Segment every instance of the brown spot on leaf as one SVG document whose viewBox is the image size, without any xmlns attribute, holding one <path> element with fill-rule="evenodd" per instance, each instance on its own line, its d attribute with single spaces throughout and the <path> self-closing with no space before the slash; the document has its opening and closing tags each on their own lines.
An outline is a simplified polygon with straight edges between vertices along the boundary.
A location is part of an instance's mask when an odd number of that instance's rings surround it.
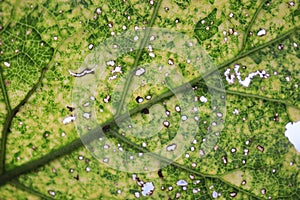
<svg viewBox="0 0 300 200">
<path fill-rule="evenodd" d="M 160 178 L 164 178 L 163 173 L 162 175 L 162 170 L 160 168 L 158 171 L 158 175 Z"/>
<path fill-rule="evenodd" d="M 69 111 L 71 112 L 75 110 L 75 108 L 68 106 L 66 106 Z"/>
<path fill-rule="evenodd" d="M 74 179 L 79 180 L 79 176 L 78 173 L 75 177 L 74 175 Z"/>
</svg>

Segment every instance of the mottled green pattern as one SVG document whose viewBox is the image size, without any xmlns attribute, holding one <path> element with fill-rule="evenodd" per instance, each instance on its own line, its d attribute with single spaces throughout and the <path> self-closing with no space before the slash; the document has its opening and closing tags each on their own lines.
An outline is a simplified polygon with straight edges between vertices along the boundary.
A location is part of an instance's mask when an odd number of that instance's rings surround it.
<svg viewBox="0 0 300 200">
<path fill-rule="evenodd" d="M 219 193 L 218 199 L 300 199 L 300 158 L 299 154 L 284 135 L 285 125 L 294 118 L 299 119 L 300 101 L 299 91 L 300 69 L 299 34 L 300 20 L 300 1 L 230 0 L 203 0 L 199 1 L 187 0 L 164 0 L 144 1 L 130 0 L 104 1 L 82 0 L 58 1 L 47 0 L 33 1 L 12 0 L 0 2 L 0 65 L 1 69 L 0 124 L 1 132 L 0 199 L 135 199 L 135 192 L 142 192 L 136 181 L 132 179 L 132 174 L 114 170 L 96 160 L 82 144 L 74 124 L 63 125 L 62 120 L 73 113 L 65 106 L 72 106 L 72 90 L 75 78 L 70 75 L 69 70 L 76 72 L 92 49 L 107 39 L 123 33 L 128 30 L 150 26 L 181 32 L 198 41 L 201 46 L 212 58 L 222 77 L 226 91 L 218 87 L 207 89 L 203 77 L 211 74 L 194 74 L 191 67 L 186 63 L 186 58 L 154 49 L 155 59 L 150 58 L 148 51 L 133 51 L 117 59 L 116 64 L 122 66 L 122 72 L 117 79 L 127 76 L 130 69 L 151 61 L 167 63 L 169 58 L 173 58 L 179 70 L 192 85 L 199 87 L 195 92 L 198 97 L 206 95 L 208 102 L 199 105 L 201 122 L 194 143 L 190 143 L 186 152 L 171 165 L 159 171 L 137 174 L 139 178 L 145 182 L 152 181 L 155 187 L 154 193 L 147 199 L 213 199 L 214 190 Z M 156 103 L 171 111 L 170 121 L 172 126 L 145 140 L 130 136 L 122 136 L 122 129 L 117 128 L 110 120 L 112 116 L 112 102 L 105 103 L 103 99 L 113 91 L 117 81 L 108 81 L 108 74 L 105 82 L 99 83 L 95 103 L 97 107 L 97 120 L 101 123 L 109 123 L 114 134 L 108 136 L 113 142 L 129 152 L 146 152 L 160 147 L 174 137 L 174 132 L 178 126 L 177 122 L 180 117 L 173 109 L 178 100 L 167 90 L 160 85 L 138 91 L 130 97 L 129 108 L 133 110 L 133 120 L 145 125 L 149 119 L 138 111 L 141 105 L 135 101 L 136 95 L 152 94 L 154 98 L 166 95 Z M 213 151 L 207 155 L 201 156 L 201 146 L 211 125 L 210 116 L 212 112 L 210 101 L 212 92 L 226 92 L 226 118 L 223 129 Z M 236 79 L 234 84 L 228 84 L 223 73 L 230 68 L 232 74 L 237 63 L 240 67 L 242 80 L 252 72 L 264 70 L 271 76 L 265 79 L 254 77 L 248 87 L 243 87 Z M 180 178 L 188 182 L 186 190 L 175 184 Z M 266 29 L 266 35 L 260 37 L 256 34 L 262 29 Z M 115 68 L 106 66 L 104 72 L 109 74 Z M 165 157 L 158 157 L 159 162 L 166 162 Z M 148 148 L 141 148 L 146 140 Z M 159 11 L 154 14 L 155 6 Z M 228 161 L 224 165 L 224 157 Z"/>
</svg>

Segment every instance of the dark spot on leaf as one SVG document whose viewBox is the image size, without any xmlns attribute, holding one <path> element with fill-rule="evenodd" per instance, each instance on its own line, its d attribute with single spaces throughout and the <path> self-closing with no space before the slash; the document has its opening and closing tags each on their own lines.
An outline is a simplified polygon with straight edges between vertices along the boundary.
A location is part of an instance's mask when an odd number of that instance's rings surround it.
<svg viewBox="0 0 300 200">
<path fill-rule="evenodd" d="M 107 125 L 102 128 L 102 129 L 104 133 L 106 133 L 110 131 L 110 125 Z"/>
<path fill-rule="evenodd" d="M 79 180 L 79 176 L 78 173 L 75 177 L 74 175 L 74 179 Z"/>
<path fill-rule="evenodd" d="M 139 182 L 140 182 L 140 180 L 137 176 L 136 178 L 136 181 Z"/>
<path fill-rule="evenodd" d="M 160 168 L 158 171 L 158 175 L 160 178 L 164 178 L 163 173 L 162 175 L 162 170 Z"/>
<path fill-rule="evenodd" d="M 149 114 L 149 109 L 148 108 L 145 108 L 140 112 L 144 114 Z"/>
<path fill-rule="evenodd" d="M 75 110 L 75 108 L 68 106 L 66 106 L 69 111 L 71 112 Z"/>
</svg>

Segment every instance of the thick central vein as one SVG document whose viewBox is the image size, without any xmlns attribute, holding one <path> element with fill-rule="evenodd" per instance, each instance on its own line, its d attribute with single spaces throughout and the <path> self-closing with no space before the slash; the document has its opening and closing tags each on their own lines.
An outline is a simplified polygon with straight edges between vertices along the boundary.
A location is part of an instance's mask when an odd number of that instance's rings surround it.
<svg viewBox="0 0 300 200">
<path fill-rule="evenodd" d="M 133 75 L 134 75 L 134 71 L 137 67 L 139 63 L 144 47 L 146 47 L 147 43 L 148 43 L 151 30 L 151 28 L 153 25 L 159 10 L 162 0 L 159 0 L 155 6 L 149 23 L 149 27 L 145 30 L 145 34 L 139 46 L 134 62 L 132 70 L 126 78 L 126 80 L 121 97 L 120 102 L 119 102 L 116 114 L 116 118 L 117 117 L 121 114 L 121 111 L 124 105 L 123 105 L 131 83 Z"/>
</svg>

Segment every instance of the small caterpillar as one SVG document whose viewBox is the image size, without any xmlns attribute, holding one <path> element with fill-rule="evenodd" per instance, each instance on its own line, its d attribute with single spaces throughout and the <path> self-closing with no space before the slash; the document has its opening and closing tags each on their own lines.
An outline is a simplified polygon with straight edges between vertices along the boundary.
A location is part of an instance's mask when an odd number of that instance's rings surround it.
<svg viewBox="0 0 300 200">
<path fill-rule="evenodd" d="M 79 73 L 75 73 L 70 70 L 69 71 L 70 75 L 74 76 L 75 77 L 80 77 L 84 76 L 88 74 L 93 74 L 95 69 L 96 68 L 91 69 L 87 68 L 85 69 L 81 72 Z"/>
</svg>

